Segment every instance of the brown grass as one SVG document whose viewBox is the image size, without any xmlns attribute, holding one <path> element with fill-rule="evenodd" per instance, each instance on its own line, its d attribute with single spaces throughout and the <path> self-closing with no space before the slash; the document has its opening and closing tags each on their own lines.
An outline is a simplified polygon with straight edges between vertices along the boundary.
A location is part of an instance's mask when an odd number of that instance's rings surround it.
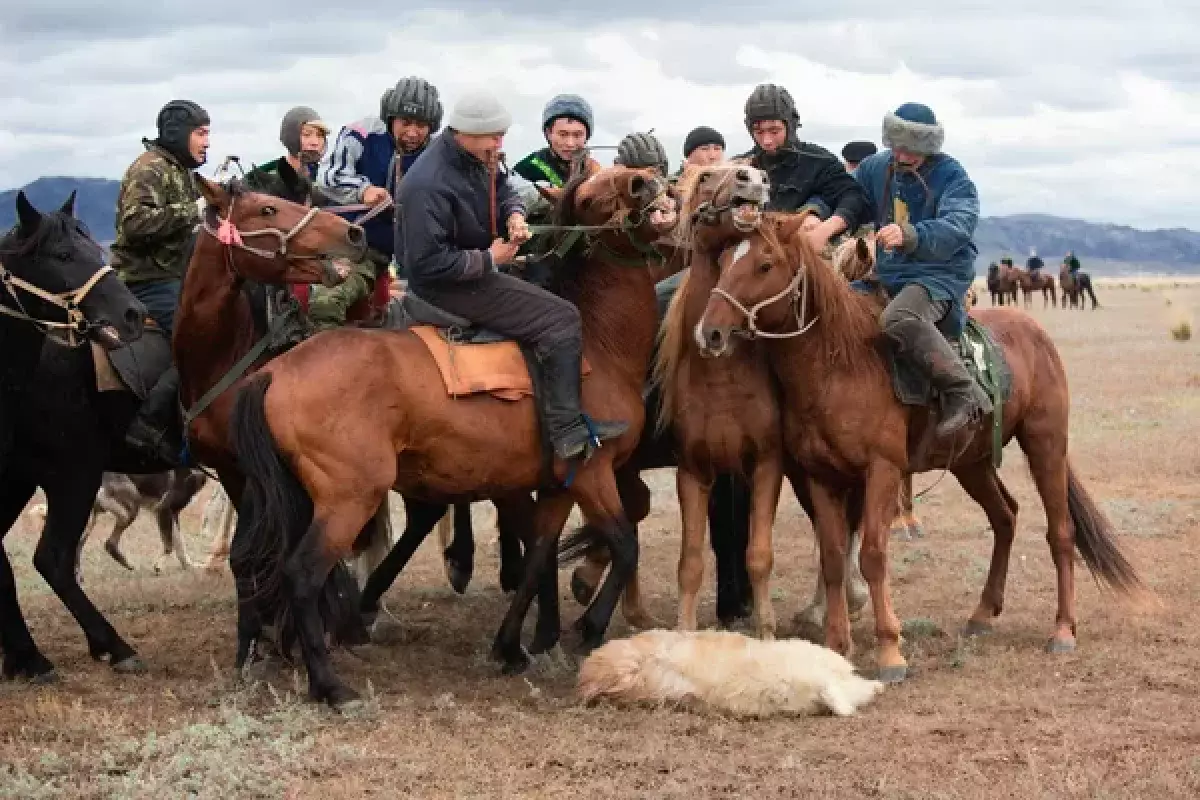
<svg viewBox="0 0 1200 800">
<path fill-rule="evenodd" d="M 148 676 L 122 677 L 89 660 L 77 625 L 31 568 L 32 532 L 22 523 L 6 538 L 33 633 L 65 679 L 48 689 L 0 683 L 0 798 L 138 798 L 579 797 L 1162 798 L 1200 797 L 1200 695 L 1197 691 L 1200 522 L 1197 369 L 1162 332 L 1160 295 L 1114 290 L 1095 313 L 1031 309 L 1047 326 L 1064 356 L 1072 387 L 1072 457 L 1081 478 L 1119 531 L 1119 542 L 1167 606 L 1157 614 L 1130 615 L 1078 571 L 1079 651 L 1053 658 L 1040 649 L 1053 628 L 1054 584 L 1040 504 L 1015 444 L 1001 471 L 1021 506 L 1004 613 L 990 638 L 963 641 L 956 633 L 979 597 L 991 548 L 987 521 L 950 478 L 943 481 L 916 506 L 929 531 L 924 539 L 890 544 L 894 594 L 914 675 L 852 719 L 739 721 L 687 712 L 580 707 L 573 694 L 573 672 L 545 665 L 524 677 L 503 677 L 485 656 L 504 609 L 490 529 L 481 527 L 475 582 L 463 598 L 452 594 L 433 546 L 423 547 L 386 601 L 403 625 L 399 643 L 369 648 L 364 660 L 342 652 L 335 661 L 354 687 L 373 690 L 366 713 L 346 720 L 296 698 L 303 685 L 288 667 L 266 673 L 268 683 L 237 689 L 230 682 L 234 624 L 231 578 L 181 573 L 174 561 L 160 578 L 148 572 L 157 539 L 149 518 L 140 519 L 124 540 L 140 571 L 127 574 L 98 547 L 108 528 L 97 532 L 84 556 L 88 591 L 151 666 Z M 655 511 L 642 529 L 642 576 L 651 613 L 673 620 L 679 520 L 671 472 L 652 474 Z M 786 491 L 776 530 L 775 601 L 783 635 L 812 590 L 815 552 L 810 526 Z M 195 503 L 184 516 L 193 556 L 204 554 L 195 534 L 203 504 Z M 854 625 L 860 665 L 873 640 L 869 617 Z M 1176 291 L 1176 306 L 1200 307 L 1200 286 Z M 711 580 L 701 606 L 701 624 L 713 623 Z M 566 623 L 579 612 L 564 591 Z M 938 479 L 932 474 L 917 477 L 918 492 Z M 613 634 L 628 632 L 618 618 Z"/>
</svg>

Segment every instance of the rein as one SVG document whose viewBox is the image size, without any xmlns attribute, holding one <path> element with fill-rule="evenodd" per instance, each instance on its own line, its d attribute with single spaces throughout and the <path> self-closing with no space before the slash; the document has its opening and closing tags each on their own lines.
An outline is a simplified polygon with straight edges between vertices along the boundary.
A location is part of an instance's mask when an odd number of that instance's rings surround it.
<svg viewBox="0 0 1200 800">
<path fill-rule="evenodd" d="M 79 289 L 56 294 L 46 291 L 18 277 L 0 263 L 0 280 L 17 305 L 16 310 L 0 303 L 0 313 L 32 324 L 53 340 L 70 347 L 77 347 L 83 343 L 83 338 L 93 326 L 80 309 L 80 304 L 103 277 L 115 270 L 107 264 L 98 269 Z M 64 310 L 67 317 L 67 323 L 40 319 L 28 313 L 17 294 L 18 288 Z"/>
</svg>

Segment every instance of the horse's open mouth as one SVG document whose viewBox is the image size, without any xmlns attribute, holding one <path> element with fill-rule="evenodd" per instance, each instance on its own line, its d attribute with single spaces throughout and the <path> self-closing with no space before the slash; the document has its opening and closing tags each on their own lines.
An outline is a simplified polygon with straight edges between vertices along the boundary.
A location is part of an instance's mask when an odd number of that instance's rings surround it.
<svg viewBox="0 0 1200 800">
<path fill-rule="evenodd" d="M 761 222 L 763 213 L 761 205 L 754 203 L 741 203 L 731 208 L 731 216 L 734 226 L 739 230 L 747 232 L 757 229 Z"/>
</svg>

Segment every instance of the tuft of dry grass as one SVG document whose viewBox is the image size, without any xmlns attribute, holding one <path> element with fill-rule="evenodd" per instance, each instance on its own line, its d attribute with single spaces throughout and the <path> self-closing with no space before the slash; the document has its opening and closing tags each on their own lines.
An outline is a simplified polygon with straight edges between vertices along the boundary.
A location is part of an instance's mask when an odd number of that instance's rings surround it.
<svg viewBox="0 0 1200 800">
<path fill-rule="evenodd" d="M 1192 329 L 1190 324 L 1187 320 L 1181 321 L 1171 328 L 1172 338 L 1177 341 L 1187 341 L 1191 339 L 1192 333 Z"/>
</svg>

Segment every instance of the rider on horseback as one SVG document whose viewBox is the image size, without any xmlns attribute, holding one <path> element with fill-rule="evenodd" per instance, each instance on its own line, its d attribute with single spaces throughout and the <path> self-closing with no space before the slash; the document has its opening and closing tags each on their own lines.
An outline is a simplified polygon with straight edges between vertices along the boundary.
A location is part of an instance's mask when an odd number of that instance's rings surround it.
<svg viewBox="0 0 1200 800">
<path fill-rule="evenodd" d="M 843 148 L 841 154 L 847 171 L 853 173 L 860 163 L 868 157 L 875 154 L 878 150 L 874 142 L 862 140 L 848 142 Z"/>
<path fill-rule="evenodd" d="M 618 145 L 613 164 L 634 168 L 653 168 L 659 171 L 660 175 L 666 178 L 669 167 L 668 157 L 660 141 L 651 133 L 630 133 L 625 136 Z"/>
<path fill-rule="evenodd" d="M 884 117 L 883 142 L 887 149 L 862 161 L 855 174 L 874 210 L 878 227 L 877 273 L 891 300 L 880 317 L 884 335 L 923 369 L 943 397 L 943 415 L 935 431 L 938 436 L 952 435 L 968 423 L 977 409 L 987 414 L 991 405 L 945 337 L 959 335 L 967 318 L 962 299 L 974 278 L 974 261 L 978 252 L 972 240 L 979 217 L 979 201 L 975 185 L 957 160 L 940 152 L 945 132 L 928 106 L 908 102 Z"/>
<path fill-rule="evenodd" d="M 529 238 L 524 207 L 505 173 L 497 169 L 498 155 L 512 115 L 488 92 L 471 92 L 459 99 L 447 122 L 447 130 L 432 142 L 427 153 L 412 169 L 398 192 L 398 255 L 409 274 L 410 290 L 417 296 L 472 323 L 531 345 L 545 373 L 545 413 L 555 456 L 564 460 L 586 454 L 591 436 L 580 406 L 582 335 L 580 314 L 572 303 L 513 276 L 498 271 L 498 267 L 512 261 L 520 244 Z M 592 430 L 600 441 L 617 438 L 627 430 L 627 423 L 591 421 Z M 498 238 L 496 219 L 504 221 L 509 241 Z"/>
<path fill-rule="evenodd" d="M 847 230 L 855 230 L 866 218 L 866 199 L 861 188 L 847 172 L 836 156 L 818 145 L 801 141 L 796 137 L 800 123 L 793 99 L 785 88 L 772 84 L 762 84 L 755 88 L 745 104 L 745 123 L 755 142 L 755 148 L 738 158 L 767 173 L 771 189 L 768 210 L 789 212 L 806 211 L 814 213 L 821 221 L 813 223 L 809 234 L 820 250 L 835 236 Z"/>
<path fill-rule="evenodd" d="M 279 158 L 254 168 L 245 177 L 246 185 L 250 190 L 269 194 L 303 204 L 312 197 L 313 191 L 312 183 L 316 176 L 318 165 L 327 148 L 327 137 L 331 129 L 314 109 L 304 106 L 298 106 L 288 111 L 282 119 L 279 139 L 287 151 Z M 301 181 L 301 186 L 290 186 L 281 173 L 283 162 L 287 164 Z"/>
<path fill-rule="evenodd" d="M 360 204 L 375 206 L 394 198 L 402 179 L 429 144 L 431 135 L 441 126 L 443 110 L 437 89 L 422 78 L 406 77 L 382 95 L 380 117 L 370 117 L 342 128 L 332 149 L 324 156 L 317 173 L 317 187 L 335 203 L 347 205 Z M 355 266 L 342 284 L 332 288 L 314 287 L 310 295 L 309 318 L 317 328 L 335 327 L 344 323 L 347 312 L 355 302 L 370 295 L 377 280 L 386 278 L 394 253 L 393 213 L 387 210 L 364 223 L 368 244 L 367 258 Z M 353 220 L 358 214 L 348 211 L 347 218 Z"/>
<path fill-rule="evenodd" d="M 1063 262 L 1068 268 L 1069 274 L 1073 277 L 1077 277 L 1081 267 L 1079 260 L 1074 254 L 1073 251 L 1069 251 L 1064 258 Z"/>
<path fill-rule="evenodd" d="M 201 218 L 197 202 L 200 196 L 192 171 L 205 162 L 208 147 L 210 116 L 198 104 L 185 100 L 171 100 L 160 110 L 157 120 L 158 137 L 153 141 L 142 139 L 146 151 L 133 162 L 123 175 L 116 210 L 116 239 L 111 248 L 113 266 L 134 295 L 145 305 L 150 316 L 170 338 L 186 265 L 185 254 L 189 240 Z M 126 432 L 126 445 L 172 465 L 176 463 L 182 444 L 182 434 L 177 425 L 178 371 L 172 365 L 150 390 Z"/>
<path fill-rule="evenodd" d="M 512 171 L 531 183 L 545 183 L 556 188 L 562 188 L 569 179 L 573 161 L 584 151 L 593 131 L 594 123 L 592 107 L 582 97 L 572 94 L 560 94 L 551 99 L 542 110 L 542 129 L 548 146 L 528 155 L 514 166 Z"/>
<path fill-rule="evenodd" d="M 686 166 L 714 166 L 720 164 L 724 158 L 726 143 L 720 132 L 708 126 L 701 126 L 692 130 L 685 139 L 683 147 L 684 163 L 680 168 L 680 175 Z"/>
<path fill-rule="evenodd" d="M 1035 247 L 1030 249 L 1030 256 L 1026 263 L 1026 267 L 1031 276 L 1035 278 L 1040 274 L 1040 270 L 1044 268 L 1044 261 L 1037 255 Z"/>
</svg>

